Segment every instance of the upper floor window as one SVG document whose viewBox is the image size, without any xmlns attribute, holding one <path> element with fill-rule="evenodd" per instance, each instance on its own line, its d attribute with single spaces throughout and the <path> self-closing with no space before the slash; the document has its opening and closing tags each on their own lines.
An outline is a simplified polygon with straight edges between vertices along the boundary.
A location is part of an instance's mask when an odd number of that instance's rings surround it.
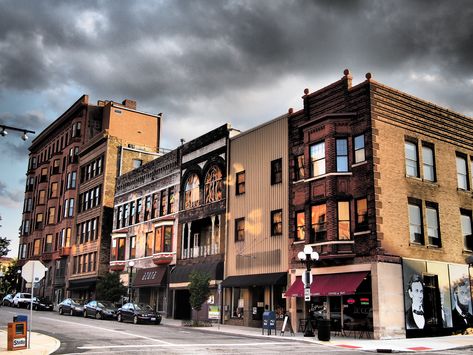
<svg viewBox="0 0 473 355">
<path fill-rule="evenodd" d="M 423 144 L 422 149 L 423 171 L 423 176 L 424 180 L 431 181 L 436 181 L 435 162 L 434 151 L 433 147 L 429 145 Z"/>
<path fill-rule="evenodd" d="M 364 134 L 360 134 L 362 135 L 355 136 L 354 139 L 354 163 L 358 163 L 362 162 L 366 160 L 365 147 L 365 138 Z"/>
<path fill-rule="evenodd" d="M 176 211 L 177 206 L 176 205 L 176 195 L 175 190 L 172 186 L 170 189 L 169 187 L 168 195 L 169 213 L 175 213 Z"/>
<path fill-rule="evenodd" d="M 457 180 L 458 188 L 464 190 L 468 190 L 468 178 L 467 161 L 466 156 L 465 156 L 461 154 L 457 154 L 456 158 Z"/>
<path fill-rule="evenodd" d="M 55 207 L 50 207 L 48 210 L 48 224 L 54 224 L 55 222 L 56 213 L 54 212 L 56 211 Z"/>
<path fill-rule="evenodd" d="M 136 236 L 131 236 L 129 239 L 129 259 L 134 259 L 136 256 Z"/>
<path fill-rule="evenodd" d="M 77 122 L 72 125 L 72 137 L 80 137 L 81 133 L 81 122 Z"/>
<path fill-rule="evenodd" d="M 236 173 L 236 195 L 240 195 L 245 193 L 245 171 L 241 171 L 241 172 Z"/>
<path fill-rule="evenodd" d="M 145 221 L 149 220 L 151 216 L 151 195 L 149 195 L 145 197 L 145 204 L 144 221 Z"/>
<path fill-rule="evenodd" d="M 348 170 L 348 140 L 345 138 L 341 139 L 336 139 L 336 166 L 337 172 L 347 172 Z"/>
<path fill-rule="evenodd" d="M 51 234 L 47 234 L 46 237 L 44 248 L 44 252 L 50 252 L 52 251 L 53 239 L 53 235 Z"/>
<path fill-rule="evenodd" d="M 152 232 L 148 232 L 147 234 L 146 232 L 146 237 L 145 252 L 145 256 L 150 256 L 153 254 L 154 238 L 154 233 Z"/>
<path fill-rule="evenodd" d="M 50 188 L 50 198 L 54 198 L 58 197 L 58 183 L 56 182 L 52 182 Z"/>
<path fill-rule="evenodd" d="M 53 162 L 53 165 L 51 173 L 54 174 L 59 174 L 60 172 L 60 161 L 59 159 L 55 159 Z"/>
<path fill-rule="evenodd" d="M 316 144 L 315 144 L 310 147 L 311 170 L 311 175 L 314 177 L 319 176 L 325 174 L 326 170 L 325 163 L 325 142 L 321 142 Z"/>
<path fill-rule="evenodd" d="M 406 176 L 411 177 L 419 177 L 418 164 L 418 159 L 417 144 L 406 140 L 405 145 L 405 156 L 406 172 Z"/>
<path fill-rule="evenodd" d="M 245 218 L 237 218 L 239 219 L 235 219 L 235 241 L 244 241 L 245 239 Z"/>
<path fill-rule="evenodd" d="M 423 234 L 422 225 L 423 227 L 422 216 L 421 205 L 415 202 L 409 202 L 408 206 L 409 218 L 409 224 L 410 242 L 417 244 L 424 244 Z"/>
<path fill-rule="evenodd" d="M 43 217 L 44 217 L 43 213 L 38 213 L 36 216 L 35 225 L 35 229 L 42 229 L 43 227 Z"/>
<path fill-rule="evenodd" d="M 297 181 L 304 178 L 305 176 L 304 170 L 305 166 L 304 161 L 304 156 L 303 154 L 297 156 L 294 161 L 294 180 Z"/>
<path fill-rule="evenodd" d="M 282 183 L 282 159 L 280 158 L 275 160 L 271 161 L 271 183 L 272 185 L 280 183 Z"/>
<path fill-rule="evenodd" d="M 347 201 L 339 201 L 338 204 L 338 239 L 341 240 L 349 240 L 350 238 L 350 215 L 349 202 Z"/>
<path fill-rule="evenodd" d="M 428 244 L 432 246 L 441 247 L 441 243 L 439 226 L 438 209 L 438 205 L 431 203 L 426 203 L 426 212 L 427 228 Z"/>
<path fill-rule="evenodd" d="M 311 243 L 318 241 L 322 241 L 326 239 L 326 204 L 316 205 L 312 206 L 311 211 Z"/>
<path fill-rule="evenodd" d="M 282 210 L 277 210 L 275 211 L 271 211 L 271 235 L 274 236 L 278 235 L 282 235 Z"/>
<path fill-rule="evenodd" d="M 364 231 L 368 229 L 368 218 L 367 199 L 365 198 L 360 198 L 362 199 L 357 199 L 355 203 L 356 205 L 356 218 L 355 231 Z"/>
<path fill-rule="evenodd" d="M 133 169 L 135 169 L 141 167 L 143 163 L 143 161 L 139 159 L 133 159 Z"/>
<path fill-rule="evenodd" d="M 142 199 L 138 199 L 136 202 L 137 206 L 136 208 L 135 223 L 139 223 L 141 219 L 142 205 Z"/>
<path fill-rule="evenodd" d="M 195 174 L 191 174 L 188 178 L 185 185 L 185 209 L 188 209 L 194 207 L 199 206 L 200 198 L 200 189 L 199 191 L 200 182 L 199 177 Z"/>
<path fill-rule="evenodd" d="M 305 239 L 305 211 L 301 211 L 296 213 L 296 230 L 295 241 L 304 241 Z"/>
<path fill-rule="evenodd" d="M 116 228 L 118 229 L 122 227 L 123 227 L 123 206 L 118 206 L 117 211 L 117 221 Z"/>
<path fill-rule="evenodd" d="M 205 185 L 204 189 L 205 203 L 208 203 L 221 200 L 223 196 L 223 186 L 222 175 L 221 171 L 218 166 L 212 166 L 208 172 L 205 178 Z"/>
<path fill-rule="evenodd" d="M 41 171 L 40 182 L 47 182 L 48 174 L 48 169 L 46 168 L 42 168 Z"/>
<path fill-rule="evenodd" d="M 472 212 L 470 211 L 465 210 L 461 210 L 461 230 L 463 238 L 464 249 L 468 251 L 473 251 L 473 246 L 472 225 Z"/>
<path fill-rule="evenodd" d="M 36 239 L 34 240 L 33 249 L 33 255 L 36 256 L 40 255 L 41 251 L 41 239 Z"/>
</svg>

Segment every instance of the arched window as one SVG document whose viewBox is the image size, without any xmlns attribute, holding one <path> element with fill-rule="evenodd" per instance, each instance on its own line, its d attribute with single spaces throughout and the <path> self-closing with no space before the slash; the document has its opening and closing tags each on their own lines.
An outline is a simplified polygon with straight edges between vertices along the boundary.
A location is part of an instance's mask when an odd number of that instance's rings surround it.
<svg viewBox="0 0 473 355">
<path fill-rule="evenodd" d="M 221 170 L 216 166 L 212 166 L 208 172 L 205 178 L 204 200 L 206 204 L 207 203 L 218 201 L 222 199 L 222 191 L 223 187 L 222 180 L 222 175 Z"/>
<path fill-rule="evenodd" d="M 199 197 L 199 187 L 200 183 L 199 178 L 196 174 L 191 174 L 188 178 L 185 185 L 185 209 L 187 209 L 198 206 L 200 198 Z"/>
</svg>

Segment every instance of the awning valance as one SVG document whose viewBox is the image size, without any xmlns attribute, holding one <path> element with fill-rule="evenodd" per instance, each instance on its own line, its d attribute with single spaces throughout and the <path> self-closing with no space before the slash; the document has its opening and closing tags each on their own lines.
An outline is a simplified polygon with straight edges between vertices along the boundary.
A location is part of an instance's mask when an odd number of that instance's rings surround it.
<svg viewBox="0 0 473 355">
<path fill-rule="evenodd" d="M 133 287 L 152 287 L 163 286 L 163 281 L 166 275 L 166 266 L 159 266 L 157 267 L 143 269 L 139 269 L 134 279 Z"/>
<path fill-rule="evenodd" d="M 314 275 L 312 284 L 310 288 L 312 296 L 323 296 L 346 295 L 354 294 L 361 283 L 368 273 L 367 270 L 363 272 L 357 272 L 336 274 Z M 302 282 L 301 277 L 297 277 L 296 280 L 289 288 L 286 292 L 286 297 L 303 297 L 304 293 L 304 286 Z"/>
<path fill-rule="evenodd" d="M 185 265 L 176 265 L 174 269 L 171 271 L 170 278 L 170 283 L 182 283 L 189 282 L 189 274 L 193 271 L 197 271 L 206 272 L 210 274 L 211 280 L 223 280 L 223 262 L 215 262 L 213 263 L 201 263 Z"/>
<path fill-rule="evenodd" d="M 68 288 L 69 290 L 76 289 L 90 289 L 95 288 L 96 282 L 99 280 L 95 277 L 91 278 L 88 278 L 72 280 L 69 280 Z"/>
<path fill-rule="evenodd" d="M 286 285 L 287 281 L 287 272 L 282 272 L 280 273 L 258 274 L 250 275 L 230 276 L 225 279 L 222 283 L 222 287 L 246 287 L 257 286 L 280 285 Z"/>
</svg>

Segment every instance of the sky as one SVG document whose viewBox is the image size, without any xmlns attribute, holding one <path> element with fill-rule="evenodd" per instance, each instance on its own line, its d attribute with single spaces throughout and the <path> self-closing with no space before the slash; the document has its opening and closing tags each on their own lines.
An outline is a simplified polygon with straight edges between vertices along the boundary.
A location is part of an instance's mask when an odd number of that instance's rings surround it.
<svg viewBox="0 0 473 355">
<path fill-rule="evenodd" d="M 346 67 L 353 74 L 353 85 L 363 81 L 367 72 L 371 72 L 374 80 L 468 116 L 473 116 L 473 1 L 382 0 L 339 1 L 279 0 L 227 1 L 219 0 L 153 0 L 119 1 L 0 0 L 0 124 L 24 128 L 39 132 L 56 119 L 82 95 L 87 93 L 92 103 L 102 100 L 122 101 L 126 98 L 136 100 L 140 111 L 163 114 L 162 148 L 175 148 L 182 137 L 188 141 L 227 122 L 235 128 L 245 130 L 283 114 L 291 107 L 295 110 L 302 108 L 302 96 L 305 88 L 312 92 L 341 78 Z M 10 256 L 16 256 L 30 140 L 25 142 L 13 131 L 5 137 L 0 137 L 0 235 L 12 240 Z"/>
</svg>

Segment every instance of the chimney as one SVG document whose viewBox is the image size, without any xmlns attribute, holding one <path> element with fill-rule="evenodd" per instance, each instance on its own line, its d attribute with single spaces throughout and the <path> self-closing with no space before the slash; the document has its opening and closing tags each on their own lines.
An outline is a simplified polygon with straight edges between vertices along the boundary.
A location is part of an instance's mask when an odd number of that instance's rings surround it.
<svg viewBox="0 0 473 355">
<path fill-rule="evenodd" d="M 122 105 L 123 105 L 128 108 L 135 110 L 136 110 L 137 105 L 135 100 L 125 99 L 124 101 L 123 99 Z"/>
</svg>

